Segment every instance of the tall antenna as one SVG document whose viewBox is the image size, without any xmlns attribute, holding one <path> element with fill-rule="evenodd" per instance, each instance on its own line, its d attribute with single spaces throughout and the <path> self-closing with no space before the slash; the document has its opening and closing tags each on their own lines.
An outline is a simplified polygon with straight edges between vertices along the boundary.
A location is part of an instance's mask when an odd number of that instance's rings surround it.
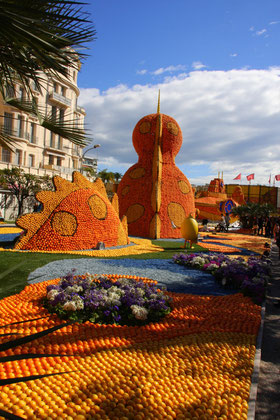
<svg viewBox="0 0 280 420">
<path fill-rule="evenodd" d="M 160 90 L 159 88 L 158 96 L 158 100 L 157 113 L 158 115 L 160 112 Z"/>
</svg>

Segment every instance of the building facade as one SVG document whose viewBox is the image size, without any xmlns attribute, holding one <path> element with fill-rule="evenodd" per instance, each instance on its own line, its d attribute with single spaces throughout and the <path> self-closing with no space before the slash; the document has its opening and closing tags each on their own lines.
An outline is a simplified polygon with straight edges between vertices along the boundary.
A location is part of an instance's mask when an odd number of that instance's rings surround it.
<svg viewBox="0 0 280 420">
<path fill-rule="evenodd" d="M 6 133 L 14 140 L 13 145 L 16 151 L 12 152 L 8 148 L 0 147 L 0 169 L 16 167 L 20 167 L 26 172 L 40 176 L 47 175 L 51 176 L 58 175 L 68 180 L 72 180 L 72 172 L 81 168 L 82 152 L 82 148 L 40 126 L 36 117 L 21 111 L 9 105 L 0 99 L 0 123 Z M 39 92 L 34 85 L 33 96 L 41 113 L 57 118 L 62 122 L 72 121 L 73 125 L 82 128 L 84 127 L 85 110 L 77 105 L 79 90 L 77 86 L 77 69 L 70 69 L 68 78 L 64 77 L 48 79 L 43 76 L 43 85 L 42 92 Z M 26 99 L 26 92 L 19 83 L 14 91 L 10 92 L 10 96 L 15 96 L 20 99 Z"/>
</svg>

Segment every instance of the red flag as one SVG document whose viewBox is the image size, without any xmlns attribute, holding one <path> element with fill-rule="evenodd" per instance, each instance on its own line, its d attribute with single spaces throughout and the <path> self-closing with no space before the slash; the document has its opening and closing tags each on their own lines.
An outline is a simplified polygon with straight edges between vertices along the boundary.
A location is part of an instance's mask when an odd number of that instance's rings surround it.
<svg viewBox="0 0 280 420">
<path fill-rule="evenodd" d="M 275 175 L 275 179 L 276 181 L 280 181 L 280 173 L 279 175 Z"/>
<path fill-rule="evenodd" d="M 232 180 L 241 180 L 241 173 L 240 173 Z"/>
<path fill-rule="evenodd" d="M 247 177 L 248 182 L 249 181 L 253 179 L 254 179 L 254 172 L 253 174 L 249 174 Z"/>
</svg>

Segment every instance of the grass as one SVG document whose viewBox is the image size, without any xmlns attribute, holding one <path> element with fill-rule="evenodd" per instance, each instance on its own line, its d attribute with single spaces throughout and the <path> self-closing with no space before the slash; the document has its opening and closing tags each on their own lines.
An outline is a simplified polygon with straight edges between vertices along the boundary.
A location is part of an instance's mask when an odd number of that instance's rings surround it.
<svg viewBox="0 0 280 420">
<path fill-rule="evenodd" d="M 53 261 L 64 259 L 70 259 L 91 258 L 87 256 L 64 254 L 58 254 L 18 252 L 18 253 L 6 251 L 4 252 L 0 252 L 0 265 L 1 269 L 0 278 L 0 299 L 20 292 L 27 284 L 27 279 L 30 273 L 36 269 Z M 153 244 L 158 245 L 164 248 L 164 252 L 142 254 L 130 256 L 125 254 L 123 257 L 115 257 L 119 259 L 127 258 L 132 259 L 171 259 L 173 255 L 183 250 L 182 249 L 182 242 L 157 240 L 153 240 Z M 188 249 L 183 251 L 192 252 L 207 251 L 198 245 L 194 245 L 194 249 L 190 250 Z"/>
</svg>

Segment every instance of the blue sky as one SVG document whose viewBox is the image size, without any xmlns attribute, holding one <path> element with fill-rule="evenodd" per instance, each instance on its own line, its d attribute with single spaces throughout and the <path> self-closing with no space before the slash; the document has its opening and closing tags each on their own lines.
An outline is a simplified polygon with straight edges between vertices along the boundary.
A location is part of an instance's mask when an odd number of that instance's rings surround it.
<svg viewBox="0 0 280 420">
<path fill-rule="evenodd" d="M 102 145 L 88 156 L 98 156 L 100 168 L 123 173 L 139 159 L 133 148 L 131 139 L 133 128 L 142 116 L 156 112 L 157 92 L 161 89 L 161 112 L 174 117 L 181 127 L 184 139 L 183 145 L 176 159 L 176 163 L 194 185 L 208 182 L 222 170 L 225 182 L 230 182 L 238 173 L 242 172 L 242 182 L 247 183 L 246 174 L 255 173 L 254 183 L 268 184 L 269 175 L 280 174 L 280 151 L 278 134 L 280 126 L 280 61 L 279 57 L 280 35 L 280 0 L 172 0 L 131 1 L 127 0 L 96 0 L 84 7 L 90 14 L 97 33 L 97 39 L 89 45 L 88 54 L 78 78 L 78 85 L 81 91 L 79 103 L 87 110 L 86 123 L 93 133 L 93 143 Z"/>
</svg>

